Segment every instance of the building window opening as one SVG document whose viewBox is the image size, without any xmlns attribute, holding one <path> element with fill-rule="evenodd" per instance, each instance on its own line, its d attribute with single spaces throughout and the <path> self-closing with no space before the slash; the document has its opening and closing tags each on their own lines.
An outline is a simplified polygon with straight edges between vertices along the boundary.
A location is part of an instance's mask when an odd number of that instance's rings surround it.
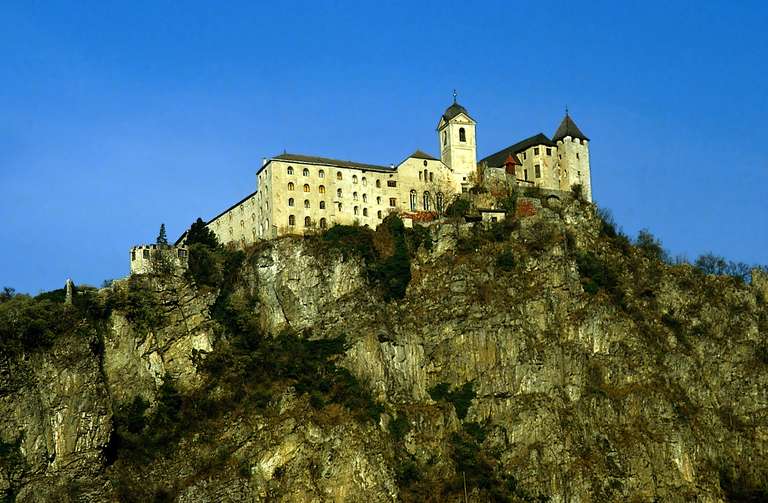
<svg viewBox="0 0 768 503">
<path fill-rule="evenodd" d="M 357 192 L 353 192 L 353 200 L 358 200 L 358 194 Z"/>
<path fill-rule="evenodd" d="M 294 189 L 294 184 L 293 182 L 289 182 L 288 185 L 288 189 L 289 191 L 293 191 Z"/>
<path fill-rule="evenodd" d="M 396 198 L 390 198 L 389 201 L 389 206 L 391 207 L 395 207 L 396 205 Z"/>
<path fill-rule="evenodd" d="M 358 215 L 359 211 L 359 207 L 358 206 L 354 206 L 353 210 L 353 214 L 356 215 Z"/>
<path fill-rule="evenodd" d="M 287 169 L 287 174 L 289 175 L 293 175 L 294 173 L 293 168 L 292 166 L 288 166 Z"/>
<path fill-rule="evenodd" d="M 150 252 L 148 249 L 144 249 L 142 253 L 142 257 L 145 259 L 149 259 L 150 257 Z"/>
<path fill-rule="evenodd" d="M 310 191 L 310 186 L 308 184 L 304 184 L 303 189 L 303 190 L 305 193 L 309 193 Z"/>
<path fill-rule="evenodd" d="M 310 208 L 310 201 L 308 200 L 304 200 L 304 208 Z"/>
<path fill-rule="evenodd" d="M 536 147 L 534 149 L 534 155 L 539 155 L 539 149 L 540 148 Z"/>
<path fill-rule="evenodd" d="M 447 145 L 447 132 L 445 131 L 443 131 L 443 144 L 444 146 Z"/>
<path fill-rule="evenodd" d="M 340 189 L 337 189 L 337 197 L 340 198 L 342 197 L 342 189 L 338 188 Z"/>
<path fill-rule="evenodd" d="M 358 183 L 358 179 L 357 175 L 353 175 L 352 180 L 353 184 L 357 184 Z"/>
<path fill-rule="evenodd" d="M 310 227 L 311 225 L 311 219 L 308 215 L 304 220 L 304 227 Z"/>
<path fill-rule="evenodd" d="M 302 173 L 304 177 L 309 176 L 309 170 L 306 168 L 304 168 Z"/>
<path fill-rule="evenodd" d="M 415 190 L 411 190 L 410 193 L 410 202 L 409 200 L 410 206 L 410 210 L 412 211 L 416 211 L 417 199 L 417 194 Z"/>
<path fill-rule="evenodd" d="M 288 201 L 288 205 L 289 207 L 293 207 L 294 205 L 294 198 L 289 198 Z"/>
<path fill-rule="evenodd" d="M 319 209 L 324 210 L 326 208 L 326 204 L 325 201 L 320 201 L 319 204 Z"/>
<path fill-rule="evenodd" d="M 433 172 L 430 172 L 429 175 L 429 182 L 433 182 Z"/>
<path fill-rule="evenodd" d="M 376 202 L 379 206 L 381 203 L 381 197 L 379 196 L 377 196 L 376 201 Z"/>
<path fill-rule="evenodd" d="M 342 203 L 338 203 L 338 210 L 339 212 L 342 211 Z"/>
<path fill-rule="evenodd" d="M 466 133 L 464 128 L 460 128 L 459 131 L 459 141 L 462 142 L 466 142 Z"/>
<path fill-rule="evenodd" d="M 289 215 L 288 222 L 289 226 L 295 226 L 295 216 L 293 215 Z"/>
<path fill-rule="evenodd" d="M 367 208 L 363 208 L 363 216 L 366 217 L 368 216 L 368 210 Z"/>
<path fill-rule="evenodd" d="M 324 170 L 319 170 L 318 175 L 320 179 L 324 178 Z"/>
<path fill-rule="evenodd" d="M 524 169 L 524 180 L 528 181 L 528 170 L 526 169 Z"/>
<path fill-rule="evenodd" d="M 364 194 L 362 196 L 362 200 L 365 204 L 367 201 L 367 196 L 368 195 Z"/>
<path fill-rule="evenodd" d="M 423 194 L 423 207 L 425 211 L 429 211 L 430 209 L 430 193 L 425 191 Z"/>
<path fill-rule="evenodd" d="M 362 177 L 361 181 L 363 186 L 366 186 L 367 185 L 367 181 L 366 177 Z"/>
<path fill-rule="evenodd" d="M 535 165 L 535 177 L 537 178 L 541 178 L 541 172 L 540 165 L 536 164 L 538 165 Z"/>
<path fill-rule="evenodd" d="M 319 193 L 321 194 L 325 194 L 326 190 L 324 185 L 320 185 L 318 189 Z"/>
<path fill-rule="evenodd" d="M 375 183 L 376 187 L 379 188 L 381 187 L 381 181 L 377 179 Z"/>
<path fill-rule="evenodd" d="M 337 172 L 336 176 L 337 180 L 342 180 L 343 177 L 342 172 L 338 171 Z"/>
<path fill-rule="evenodd" d="M 395 187 L 397 186 L 397 182 L 394 180 L 388 180 L 387 182 L 387 186 L 390 187 Z"/>
<path fill-rule="evenodd" d="M 379 210 L 377 212 L 377 217 L 378 219 L 382 219 L 382 212 L 383 211 Z"/>
<path fill-rule="evenodd" d="M 327 222 L 325 218 L 321 218 L 319 222 L 319 225 L 321 229 L 326 229 L 327 227 Z"/>
<path fill-rule="evenodd" d="M 131 253 L 131 261 L 135 261 L 136 259 L 136 254 L 135 250 L 132 250 Z"/>
<path fill-rule="evenodd" d="M 444 197 L 442 192 L 438 192 L 436 196 L 436 208 L 439 213 L 442 213 L 444 208 L 443 209 L 444 201 Z"/>
<path fill-rule="evenodd" d="M 546 148 L 546 154 L 547 156 L 551 156 L 552 154 L 552 149 L 550 148 Z"/>
</svg>

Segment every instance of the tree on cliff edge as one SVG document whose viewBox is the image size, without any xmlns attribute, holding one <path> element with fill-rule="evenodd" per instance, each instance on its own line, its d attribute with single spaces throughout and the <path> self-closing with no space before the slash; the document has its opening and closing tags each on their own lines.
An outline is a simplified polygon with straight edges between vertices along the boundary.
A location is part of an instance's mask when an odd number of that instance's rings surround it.
<svg viewBox="0 0 768 503">
<path fill-rule="evenodd" d="M 191 226 L 187 233 L 186 241 L 186 245 L 190 246 L 194 244 L 201 244 L 215 249 L 219 244 L 214 232 L 208 229 L 204 221 L 199 217 Z"/>
<path fill-rule="evenodd" d="M 161 224 L 158 237 L 156 239 L 156 244 L 159 245 L 166 246 L 169 244 L 167 238 L 166 231 L 164 223 L 161 223 Z"/>
</svg>

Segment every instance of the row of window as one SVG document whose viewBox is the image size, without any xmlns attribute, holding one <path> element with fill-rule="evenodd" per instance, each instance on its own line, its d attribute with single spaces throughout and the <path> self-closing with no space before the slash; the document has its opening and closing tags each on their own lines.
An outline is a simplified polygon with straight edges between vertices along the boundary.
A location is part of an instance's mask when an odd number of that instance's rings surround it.
<svg viewBox="0 0 768 503">
<path fill-rule="evenodd" d="M 177 249 L 177 258 L 187 258 L 187 250 L 183 249 Z M 142 259 L 150 259 L 150 249 L 142 249 Z M 131 260 L 134 261 L 136 260 L 136 250 L 131 250 Z M 153 254 L 156 255 L 161 252 L 158 250 L 153 252 Z"/>
<path fill-rule="evenodd" d="M 459 128 L 459 141 L 462 142 L 466 142 L 466 132 L 464 128 L 462 127 L 463 128 Z M 443 130 L 443 146 L 447 145 L 447 130 Z"/>
<path fill-rule="evenodd" d="M 424 168 L 423 173 L 420 170 L 419 175 L 419 180 L 422 181 L 426 181 L 433 182 L 433 177 L 434 173 L 432 172 L 428 172 L 428 170 Z"/>
<path fill-rule="evenodd" d="M 296 215 L 289 215 L 288 220 L 288 225 L 292 227 L 296 225 Z M 319 227 L 323 229 L 327 228 L 327 218 L 321 218 L 318 222 Z M 311 217 L 307 216 L 304 219 L 304 227 L 312 227 L 312 221 Z M 383 219 L 383 214 L 380 209 L 377 213 L 377 219 Z M 368 209 L 363 207 L 363 216 L 368 216 Z M 354 214 L 357 215 L 359 214 L 359 208 L 356 206 L 354 209 Z"/>
<path fill-rule="evenodd" d="M 422 207 L 424 211 L 431 211 L 431 199 L 430 192 L 426 191 L 422 195 Z M 444 197 L 442 193 L 438 192 L 435 197 L 435 205 L 437 212 L 443 212 Z M 417 192 L 414 190 L 410 190 L 410 211 L 417 211 Z"/>
<path fill-rule="evenodd" d="M 546 147 L 545 151 L 547 156 L 551 156 L 552 154 L 552 148 L 548 147 Z M 533 151 L 533 155 L 539 155 L 540 151 L 540 147 L 534 147 Z M 522 160 L 526 160 L 527 156 L 527 152 L 523 152 L 522 155 Z"/>
<path fill-rule="evenodd" d="M 352 183 L 357 184 L 359 180 L 362 185 L 367 185 L 367 178 L 363 176 L 360 180 L 357 175 L 352 175 Z M 294 175 L 294 168 L 291 166 L 287 166 L 287 175 Z M 343 173 L 340 171 L 336 171 L 336 180 L 343 180 Z M 325 178 L 325 171 L 321 169 L 318 172 L 318 178 Z M 303 168 L 302 173 L 303 176 L 309 176 L 309 168 Z M 380 189 L 381 186 L 381 181 L 377 179 L 375 182 L 375 186 Z M 394 181 L 389 181 L 388 186 L 392 187 L 396 186 Z M 294 184 L 290 181 L 289 186 L 289 190 L 294 190 L 290 188 Z"/>
</svg>

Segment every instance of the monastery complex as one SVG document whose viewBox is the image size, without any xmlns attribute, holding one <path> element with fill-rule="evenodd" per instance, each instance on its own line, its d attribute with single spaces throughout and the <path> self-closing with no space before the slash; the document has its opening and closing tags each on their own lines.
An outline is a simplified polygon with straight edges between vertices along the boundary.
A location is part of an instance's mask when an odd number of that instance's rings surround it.
<svg viewBox="0 0 768 503">
<path fill-rule="evenodd" d="M 385 166 L 288 153 L 265 159 L 256 174 L 257 184 L 255 191 L 206 223 L 221 243 L 247 244 L 290 234 L 300 235 L 328 228 L 336 224 L 357 224 L 374 228 L 391 212 L 397 212 L 406 220 L 428 220 L 440 216 L 454 198 L 479 186 L 509 190 L 514 186 L 522 188 L 535 187 L 554 193 L 571 193 L 572 186 L 581 185 L 582 197 L 591 202 L 589 139 L 581 132 L 567 112 L 552 138 L 540 133 L 511 145 L 478 161 L 476 147 L 476 121 L 457 101 L 454 93 L 454 101 L 440 117 L 436 130 L 440 148 L 439 159 L 418 149 L 396 165 Z M 150 255 L 142 246 L 132 249 L 131 271 L 141 270 L 142 255 Z"/>
</svg>

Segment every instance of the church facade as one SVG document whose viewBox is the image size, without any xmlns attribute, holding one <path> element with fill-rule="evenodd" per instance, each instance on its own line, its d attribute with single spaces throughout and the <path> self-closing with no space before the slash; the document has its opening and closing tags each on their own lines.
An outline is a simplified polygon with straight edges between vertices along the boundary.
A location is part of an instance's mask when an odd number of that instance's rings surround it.
<svg viewBox="0 0 768 503">
<path fill-rule="evenodd" d="M 583 198 L 591 201 L 591 189 L 589 155 L 589 140 L 579 129 L 567 113 L 552 139 L 541 133 L 514 144 L 477 161 L 476 122 L 458 102 L 454 101 L 441 116 L 436 129 L 441 152 L 439 159 L 417 150 L 396 165 L 385 166 L 296 154 L 285 153 L 265 160 L 257 172 L 257 190 L 206 223 L 221 242 L 246 244 L 290 234 L 303 234 L 327 228 L 337 224 L 359 224 L 375 228 L 391 211 L 415 218 L 425 214 L 441 214 L 453 199 L 486 178 L 500 177 L 522 187 L 537 187 L 549 191 L 570 192 L 573 185 L 581 185 Z"/>
</svg>

